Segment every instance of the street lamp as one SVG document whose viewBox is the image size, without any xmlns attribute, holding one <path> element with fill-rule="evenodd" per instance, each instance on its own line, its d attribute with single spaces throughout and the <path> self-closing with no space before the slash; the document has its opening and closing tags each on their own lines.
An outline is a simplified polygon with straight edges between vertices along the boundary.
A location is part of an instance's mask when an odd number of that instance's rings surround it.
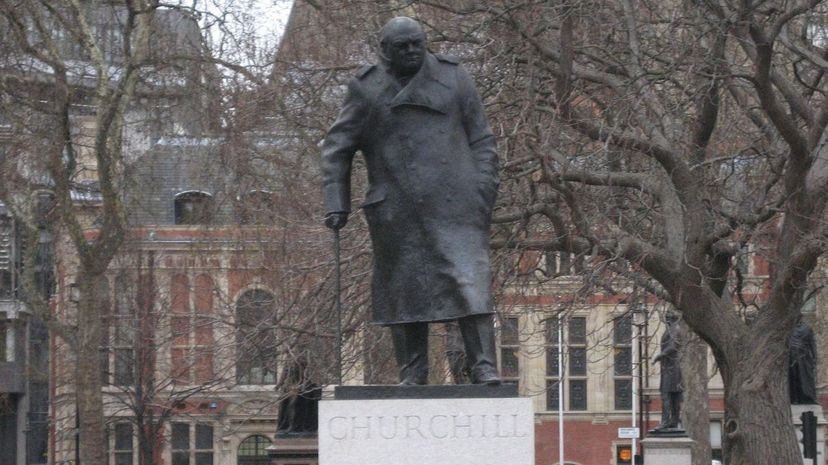
<svg viewBox="0 0 828 465">
<path fill-rule="evenodd" d="M 632 327 L 633 325 L 632 346 L 633 373 L 632 384 L 632 425 L 634 429 L 639 423 L 643 428 L 643 418 L 640 407 L 642 399 L 642 390 L 640 389 L 642 374 L 642 340 L 641 338 L 642 328 L 644 328 L 645 340 L 647 336 L 646 331 L 648 319 L 648 313 L 646 305 L 638 302 L 638 299 L 633 299 L 630 305 L 630 309 L 632 314 Z M 636 456 L 636 449 L 637 441 L 640 437 L 640 432 L 632 440 L 631 454 L 634 461 Z"/>
</svg>

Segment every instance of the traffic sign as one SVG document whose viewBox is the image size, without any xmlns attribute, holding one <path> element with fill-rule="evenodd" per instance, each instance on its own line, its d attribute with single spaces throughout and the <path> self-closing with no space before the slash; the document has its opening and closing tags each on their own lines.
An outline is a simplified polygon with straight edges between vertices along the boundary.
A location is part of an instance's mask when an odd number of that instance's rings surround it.
<svg viewBox="0 0 828 465">
<path fill-rule="evenodd" d="M 639 428 L 627 427 L 618 428 L 618 439 L 636 439 L 640 437 L 640 432 Z"/>
</svg>

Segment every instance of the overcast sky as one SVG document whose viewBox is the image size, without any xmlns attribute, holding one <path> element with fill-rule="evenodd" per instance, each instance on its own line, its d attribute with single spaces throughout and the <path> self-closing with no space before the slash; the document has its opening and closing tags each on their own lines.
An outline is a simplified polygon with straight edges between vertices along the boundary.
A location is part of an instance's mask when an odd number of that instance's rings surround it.
<svg viewBox="0 0 828 465">
<path fill-rule="evenodd" d="M 257 33 L 262 37 L 280 37 L 285 27 L 293 0 L 251 0 L 251 12 L 255 15 Z"/>
<path fill-rule="evenodd" d="M 243 36 L 243 40 L 255 42 L 257 50 L 271 50 L 283 33 L 289 14 L 293 0 L 195 0 L 198 9 L 208 11 L 216 17 L 203 17 L 203 26 L 207 27 L 217 44 L 224 35 L 221 28 L 211 27 L 217 17 L 226 17 L 228 26 L 235 30 L 234 35 Z M 239 31 L 239 27 L 243 28 L 243 31 Z"/>
</svg>

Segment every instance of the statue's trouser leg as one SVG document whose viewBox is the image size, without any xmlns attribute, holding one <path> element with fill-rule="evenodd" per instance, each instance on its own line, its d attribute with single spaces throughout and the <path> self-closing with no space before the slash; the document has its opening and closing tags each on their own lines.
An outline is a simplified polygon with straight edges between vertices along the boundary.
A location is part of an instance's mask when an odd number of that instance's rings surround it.
<svg viewBox="0 0 828 465">
<path fill-rule="evenodd" d="M 662 392 L 662 407 L 661 422 L 658 428 L 667 428 L 671 426 L 671 415 L 673 408 L 672 406 L 673 402 L 673 393 L 667 392 L 666 395 Z"/>
<path fill-rule="evenodd" d="M 468 316 L 458 320 L 471 373 L 472 382 L 476 384 L 499 384 L 500 380 L 497 372 L 495 335 L 492 314 Z"/>
<path fill-rule="evenodd" d="M 671 400 L 671 427 L 678 427 L 680 420 L 680 413 L 681 405 L 683 398 L 683 392 L 674 392 L 670 394 Z"/>
<path fill-rule="evenodd" d="M 400 381 L 402 385 L 423 385 L 428 383 L 428 323 L 407 323 L 390 326 L 396 359 L 400 374 Z"/>
</svg>

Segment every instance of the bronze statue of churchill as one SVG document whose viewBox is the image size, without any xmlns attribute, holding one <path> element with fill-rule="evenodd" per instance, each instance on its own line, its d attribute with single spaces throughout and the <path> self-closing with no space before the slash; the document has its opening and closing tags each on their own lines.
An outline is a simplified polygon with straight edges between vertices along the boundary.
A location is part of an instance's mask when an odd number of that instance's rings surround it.
<svg viewBox="0 0 828 465">
<path fill-rule="evenodd" d="M 322 168 L 327 227 L 338 229 L 345 225 L 350 208 L 350 181 L 352 160 L 356 151 L 362 151 L 367 168 L 369 186 L 362 207 L 367 220 L 374 250 L 372 297 L 374 323 L 390 326 L 402 384 L 427 384 L 427 323 L 458 320 L 474 383 L 499 384 L 496 363 L 489 251 L 490 220 L 497 190 L 498 161 L 493 137 L 472 79 L 456 58 L 428 52 L 423 28 L 412 18 L 400 17 L 390 20 L 381 31 L 380 63 L 362 68 L 349 83 L 343 108 L 324 140 L 322 151 Z"/>
</svg>

